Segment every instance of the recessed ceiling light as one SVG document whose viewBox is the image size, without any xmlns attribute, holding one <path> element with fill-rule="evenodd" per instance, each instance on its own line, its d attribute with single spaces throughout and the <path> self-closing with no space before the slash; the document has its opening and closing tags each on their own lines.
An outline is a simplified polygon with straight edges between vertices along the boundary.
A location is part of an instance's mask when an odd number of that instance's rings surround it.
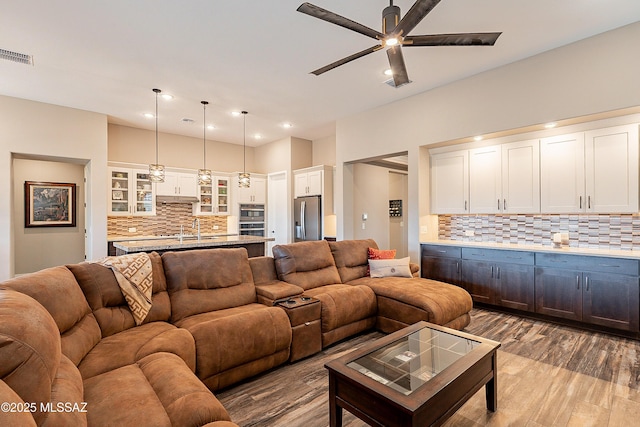
<svg viewBox="0 0 640 427">
<path fill-rule="evenodd" d="M 475 136 L 474 139 L 474 141 L 479 141 L 483 140 L 483 136 L 482 136 L 478 135 L 480 136 Z"/>
<path fill-rule="evenodd" d="M 149 118 L 150 119 L 155 117 L 153 113 L 145 113 L 143 114 L 145 118 Z"/>
<path fill-rule="evenodd" d="M 259 134 L 255 134 L 254 137 L 256 139 L 260 139 L 263 137 Z"/>
<path fill-rule="evenodd" d="M 283 123 L 282 126 L 284 128 L 291 128 L 293 125 L 292 124 L 287 122 L 288 123 Z"/>
<path fill-rule="evenodd" d="M 547 123 L 543 126 L 547 129 L 550 129 L 556 127 L 557 125 L 557 123 L 555 122 L 550 122 L 548 123 Z"/>
<path fill-rule="evenodd" d="M 384 71 L 384 75 L 389 76 L 393 75 L 392 74 L 392 70 L 391 69 L 387 69 Z"/>
<path fill-rule="evenodd" d="M 241 115 L 241 112 L 239 111 L 233 111 L 230 113 L 234 116 L 236 116 L 236 117 Z"/>
<path fill-rule="evenodd" d="M 160 96 L 165 100 L 169 100 L 173 99 L 173 96 L 169 94 L 164 93 Z"/>
<path fill-rule="evenodd" d="M 207 129 L 211 130 L 215 129 L 215 126 L 211 124 L 207 126 Z"/>
</svg>

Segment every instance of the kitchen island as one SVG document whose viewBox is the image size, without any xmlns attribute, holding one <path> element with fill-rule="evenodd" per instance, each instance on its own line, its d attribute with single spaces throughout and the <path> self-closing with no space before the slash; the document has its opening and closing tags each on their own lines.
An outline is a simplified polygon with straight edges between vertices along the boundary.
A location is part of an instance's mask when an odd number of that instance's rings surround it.
<svg viewBox="0 0 640 427">
<path fill-rule="evenodd" d="M 265 243 L 276 239 L 256 236 L 234 235 L 232 236 L 204 236 L 200 239 L 190 237 L 181 239 L 178 237 L 173 237 L 161 239 L 144 240 L 116 241 L 112 243 L 116 250 L 116 255 L 121 255 L 140 252 L 155 252 L 160 253 L 171 251 L 178 251 L 196 249 L 227 248 L 236 248 L 243 247 L 247 249 L 249 257 L 265 256 Z"/>
</svg>

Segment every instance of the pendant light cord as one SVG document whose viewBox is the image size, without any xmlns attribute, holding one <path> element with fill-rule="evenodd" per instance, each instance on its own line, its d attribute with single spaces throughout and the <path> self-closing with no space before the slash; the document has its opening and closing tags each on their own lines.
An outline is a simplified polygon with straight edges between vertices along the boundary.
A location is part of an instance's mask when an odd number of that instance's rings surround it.
<svg viewBox="0 0 640 427">
<path fill-rule="evenodd" d="M 203 105 L 203 169 L 206 169 L 206 105 L 209 103 L 206 101 L 200 101 Z"/>
<path fill-rule="evenodd" d="M 246 173 L 246 115 L 249 113 L 246 111 L 242 111 L 243 117 L 243 173 Z"/>
<path fill-rule="evenodd" d="M 156 166 L 158 163 L 158 94 L 162 91 L 159 89 L 152 89 L 155 93 L 155 123 L 156 155 Z"/>
</svg>

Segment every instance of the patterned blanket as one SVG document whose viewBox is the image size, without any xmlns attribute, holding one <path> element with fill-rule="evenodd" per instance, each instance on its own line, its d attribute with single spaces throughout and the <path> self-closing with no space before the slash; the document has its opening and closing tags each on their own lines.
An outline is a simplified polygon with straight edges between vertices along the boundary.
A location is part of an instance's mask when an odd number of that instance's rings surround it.
<svg viewBox="0 0 640 427">
<path fill-rule="evenodd" d="M 136 253 L 118 256 L 107 257 L 96 262 L 113 271 L 124 297 L 128 304 L 137 325 L 141 325 L 151 309 L 152 301 L 153 278 L 151 261 L 147 253 Z"/>
</svg>

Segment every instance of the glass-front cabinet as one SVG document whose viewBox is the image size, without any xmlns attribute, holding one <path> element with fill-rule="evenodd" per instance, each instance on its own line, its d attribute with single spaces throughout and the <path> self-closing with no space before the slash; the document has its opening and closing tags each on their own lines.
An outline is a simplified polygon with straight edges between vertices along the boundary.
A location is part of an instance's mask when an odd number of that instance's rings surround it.
<svg viewBox="0 0 640 427">
<path fill-rule="evenodd" d="M 155 195 L 151 181 L 149 179 L 149 173 L 147 169 L 124 168 L 112 166 L 108 168 L 109 172 L 109 180 L 108 205 L 109 211 L 108 215 L 117 216 L 126 216 L 133 215 L 137 216 L 150 215 L 155 215 Z"/>
<path fill-rule="evenodd" d="M 196 215 L 229 215 L 229 177 L 221 176 L 212 176 L 212 184 L 208 185 L 198 185 L 198 197 L 201 201 L 194 206 Z"/>
</svg>

